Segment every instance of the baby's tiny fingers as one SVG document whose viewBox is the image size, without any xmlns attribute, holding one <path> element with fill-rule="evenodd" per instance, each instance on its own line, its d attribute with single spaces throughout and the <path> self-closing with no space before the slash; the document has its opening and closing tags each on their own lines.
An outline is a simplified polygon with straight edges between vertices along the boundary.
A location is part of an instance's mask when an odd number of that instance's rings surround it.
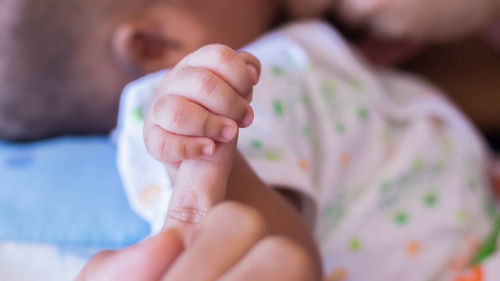
<svg viewBox="0 0 500 281">
<path fill-rule="evenodd" d="M 246 52 L 237 52 L 227 46 L 214 44 L 216 45 L 209 45 L 202 48 L 185 58 L 180 64 L 186 66 L 205 68 L 208 69 L 225 81 L 243 98 L 248 98 L 252 91 L 253 86 L 258 83 L 261 69 L 260 61 L 252 55 Z"/>
<path fill-rule="evenodd" d="M 168 132 L 156 125 L 145 127 L 145 132 L 144 132 L 146 147 L 149 153 L 157 160 L 163 163 L 175 163 L 183 160 L 200 158 L 200 157 L 213 155 L 216 147 L 214 141 L 208 138 L 191 137 L 181 136 Z"/>
<path fill-rule="evenodd" d="M 220 116 L 210 112 L 203 107 L 182 96 L 172 95 L 159 97 L 152 106 L 152 122 L 158 125 L 165 130 L 179 135 L 210 138 L 220 142 L 229 142 L 237 135 L 238 125 L 232 119 Z"/>
<path fill-rule="evenodd" d="M 209 70 L 204 68 L 191 67 L 187 66 L 174 69 L 169 74 L 163 82 L 163 86 L 158 92 L 157 96 L 176 95 L 181 95 L 197 103 L 213 113 L 230 118 L 238 122 L 239 127 L 247 127 L 253 122 L 254 114 L 249 102 L 239 96 L 231 86 L 218 76 Z"/>
</svg>

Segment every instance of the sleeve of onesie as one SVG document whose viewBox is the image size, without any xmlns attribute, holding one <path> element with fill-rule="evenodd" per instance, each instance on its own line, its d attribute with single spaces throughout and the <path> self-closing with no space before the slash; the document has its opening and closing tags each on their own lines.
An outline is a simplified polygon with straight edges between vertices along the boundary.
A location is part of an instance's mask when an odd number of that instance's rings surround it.
<svg viewBox="0 0 500 281">
<path fill-rule="evenodd" d="M 255 121 L 249 128 L 241 130 L 238 144 L 238 148 L 261 179 L 269 185 L 290 190 L 299 195 L 301 202 L 301 211 L 307 222 L 313 227 L 316 216 L 318 190 L 316 189 L 317 184 L 314 172 L 317 164 L 319 140 L 315 126 L 316 117 L 308 95 L 307 74 L 310 69 L 310 64 L 304 51 L 291 40 L 278 36 L 262 40 L 262 45 L 251 45 L 248 50 L 260 59 L 262 66 L 261 80 L 254 90 L 254 98 L 252 105 L 255 112 Z"/>
<path fill-rule="evenodd" d="M 118 148 L 117 157 L 118 167 L 119 173 L 127 195 L 128 200 L 133 210 L 151 224 L 152 233 L 156 233 L 161 230 L 171 195 L 172 185 L 162 164 L 151 157 L 145 146 L 143 136 L 144 117 L 150 102 L 156 90 L 166 73 L 164 72 L 158 72 L 144 77 L 127 85 L 123 92 L 121 100 L 118 127 L 115 133 Z"/>
</svg>

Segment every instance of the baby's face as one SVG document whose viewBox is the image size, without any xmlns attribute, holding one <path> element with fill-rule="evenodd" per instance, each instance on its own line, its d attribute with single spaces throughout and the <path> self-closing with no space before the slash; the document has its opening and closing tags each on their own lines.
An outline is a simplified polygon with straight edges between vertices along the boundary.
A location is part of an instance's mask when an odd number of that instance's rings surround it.
<svg viewBox="0 0 500 281">
<path fill-rule="evenodd" d="M 172 57 L 168 60 L 167 67 L 171 67 L 186 55 L 207 44 L 214 43 L 219 43 L 227 45 L 233 48 L 239 48 L 248 43 L 267 30 L 273 22 L 277 8 L 276 0 L 181 0 L 177 1 L 167 1 L 151 8 L 152 13 L 150 17 L 155 18 L 160 25 L 167 40 L 171 42 L 170 50 Z"/>
<path fill-rule="evenodd" d="M 71 50 L 72 57 L 55 56 L 56 60 L 64 60 L 54 65 L 49 61 L 44 65 L 35 57 L 43 55 L 34 48 L 31 54 L 16 55 L 17 51 L 3 51 L 0 45 L 0 112 L 0 138 L 27 139 L 43 138 L 48 136 L 72 133 L 98 133 L 110 131 L 116 123 L 119 95 L 126 83 L 150 72 L 172 67 L 186 55 L 209 43 L 221 43 L 236 49 L 245 45 L 267 30 L 274 22 L 279 0 L 139 0 L 145 3 L 141 9 L 133 8 L 112 16 L 104 12 L 103 2 L 116 0 L 95 1 L 65 0 L 78 2 L 83 7 L 72 23 L 73 16 L 67 17 L 68 25 L 82 25 L 77 35 L 78 41 L 67 44 L 65 37 L 56 36 L 53 40 L 45 39 L 44 44 L 48 46 L 49 53 L 59 49 Z M 33 32 L 43 39 L 45 30 L 29 19 L 20 17 Z M 11 43 L 19 38 L 2 29 L 0 39 Z M 14 113 L 8 116 L 2 112 L 3 108 L 10 108 Z M 36 84 L 32 94 L 23 86 Z M 59 64 L 68 64 L 70 69 L 56 69 Z M 116 1 L 116 5 L 126 5 L 131 0 Z M 17 0 L 2 0 L 13 3 Z M 14 74 L 16 82 L 11 82 Z M 54 100 L 59 107 L 54 108 Z"/>
</svg>

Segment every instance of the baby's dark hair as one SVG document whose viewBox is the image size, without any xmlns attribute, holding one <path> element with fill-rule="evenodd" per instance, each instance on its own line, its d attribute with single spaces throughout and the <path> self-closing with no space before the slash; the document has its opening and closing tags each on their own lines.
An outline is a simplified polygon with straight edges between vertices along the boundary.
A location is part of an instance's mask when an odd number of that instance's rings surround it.
<svg viewBox="0 0 500 281">
<path fill-rule="evenodd" d="M 81 54 L 91 55 L 85 49 L 91 34 L 106 28 L 105 22 L 109 24 L 110 19 L 115 19 L 127 9 L 132 11 L 139 6 L 154 0 L 38 0 L 34 1 L 24 0 L 0 0 L 0 10 L 4 11 L 5 15 L 0 11 L 0 139 L 13 140 L 34 140 L 64 134 L 74 134 L 90 132 L 83 123 L 90 120 L 88 115 L 97 101 L 89 101 L 88 93 L 99 97 L 99 91 L 110 90 L 99 86 L 98 79 L 92 79 L 95 75 Z M 116 115 L 116 106 L 108 105 L 111 114 Z M 109 129 L 110 124 L 102 124 L 102 131 Z M 100 130 L 99 125 L 93 129 Z"/>
</svg>

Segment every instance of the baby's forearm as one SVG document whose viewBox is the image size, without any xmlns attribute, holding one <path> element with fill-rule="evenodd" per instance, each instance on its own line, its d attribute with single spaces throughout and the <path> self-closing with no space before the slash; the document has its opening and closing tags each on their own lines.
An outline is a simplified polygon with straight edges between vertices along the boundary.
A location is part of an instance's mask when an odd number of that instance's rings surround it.
<svg viewBox="0 0 500 281">
<path fill-rule="evenodd" d="M 304 247 L 310 254 L 313 259 L 319 275 L 321 274 L 321 264 L 317 248 L 310 231 L 305 222 L 300 215 L 290 203 L 278 193 L 267 186 L 253 171 L 240 153 L 236 153 L 233 168 L 229 180 L 226 197 L 228 200 L 237 201 L 254 208 L 261 212 L 267 223 L 270 234 L 276 234 L 283 235 L 292 239 Z M 320 280 L 320 276 L 317 276 L 317 280 Z"/>
</svg>

